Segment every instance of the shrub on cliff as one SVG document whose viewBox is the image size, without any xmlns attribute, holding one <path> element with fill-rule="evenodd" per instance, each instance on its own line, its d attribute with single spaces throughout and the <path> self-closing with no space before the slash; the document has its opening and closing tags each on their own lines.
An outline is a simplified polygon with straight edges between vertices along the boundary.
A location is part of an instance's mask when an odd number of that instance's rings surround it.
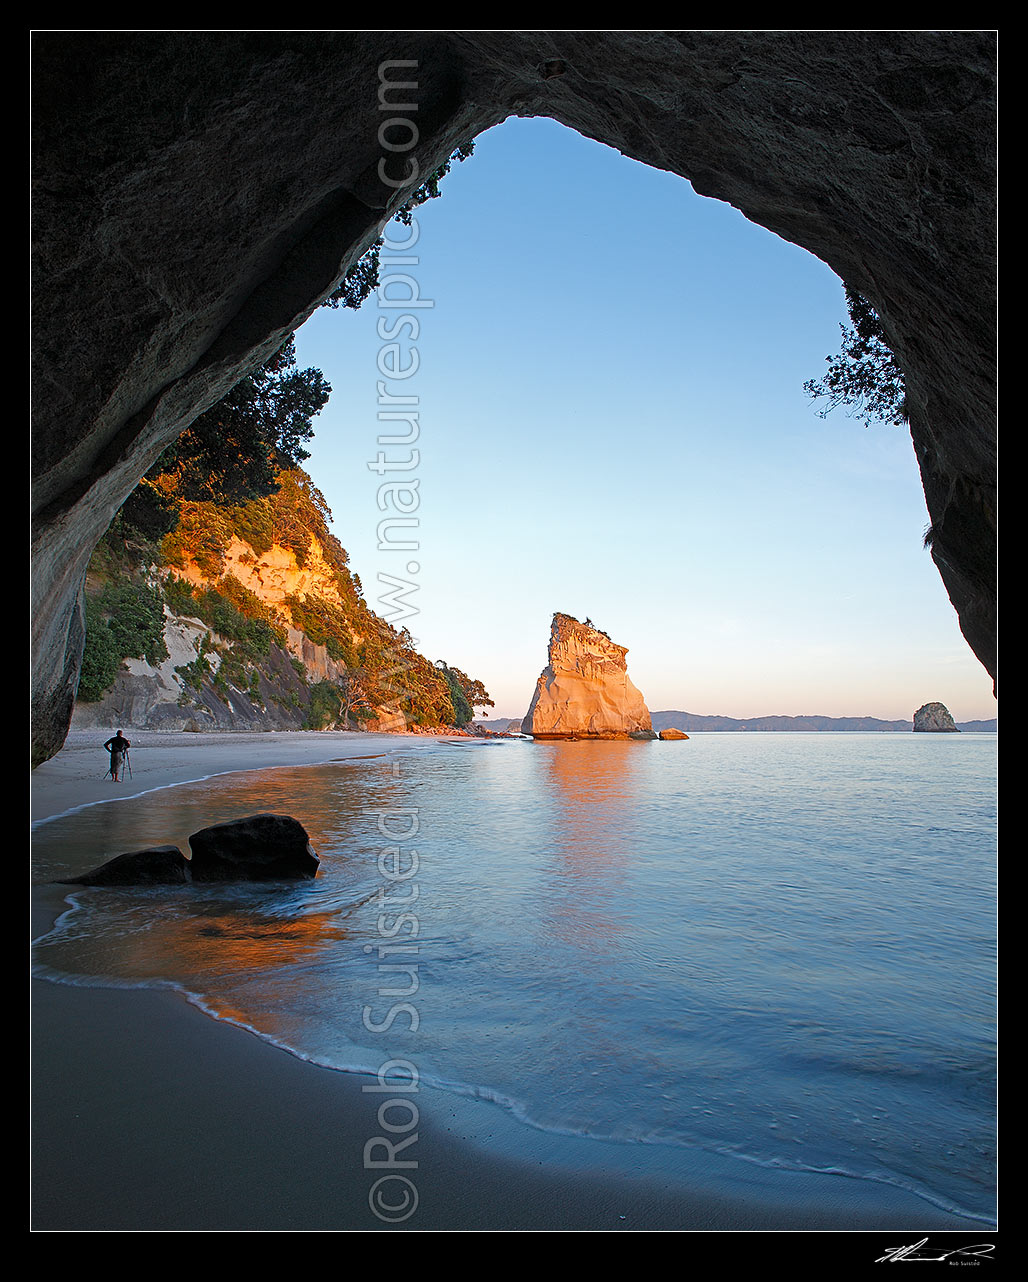
<svg viewBox="0 0 1028 1282">
<path fill-rule="evenodd" d="M 225 640 L 230 642 L 238 659 L 252 663 L 267 656 L 273 643 L 285 646 L 285 632 L 275 622 L 263 602 L 231 576 L 223 577 L 215 587 L 195 588 L 172 574 L 164 584 L 164 594 L 172 613 L 199 619 Z"/>
<path fill-rule="evenodd" d="M 868 301 L 847 286 L 845 295 L 852 328 L 841 325 L 842 350 L 838 355 L 826 357 L 828 372 L 822 380 L 808 380 L 803 387 L 812 398 L 828 400 L 826 408 L 819 412 L 822 418 L 840 405 L 848 406 L 868 427 L 874 420 L 899 425 L 907 421 L 906 395 L 903 373 L 888 345 L 877 313 Z"/>
<path fill-rule="evenodd" d="M 126 581 L 107 584 L 100 593 L 86 600 L 86 637 L 77 696 L 87 702 L 96 702 L 112 686 L 124 660 L 128 658 L 144 659 L 155 666 L 169 657 L 164 640 L 164 610 L 162 594 L 143 583 Z"/>
<path fill-rule="evenodd" d="M 339 286 L 322 304 L 334 309 L 340 306 L 357 310 L 379 286 L 380 252 L 384 242 L 379 237 L 350 271 Z M 439 184 L 449 171 L 454 161 L 463 162 L 474 152 L 474 142 L 468 141 L 457 147 L 443 165 L 432 173 L 395 215 L 396 221 L 409 226 L 415 209 L 430 199 L 434 199 L 440 196 Z"/>
<path fill-rule="evenodd" d="M 76 697 L 85 702 L 97 702 L 114 683 L 121 666 L 122 657 L 118 652 L 112 633 L 95 599 L 87 598 L 85 610 L 86 626 L 86 637 Z"/>
</svg>

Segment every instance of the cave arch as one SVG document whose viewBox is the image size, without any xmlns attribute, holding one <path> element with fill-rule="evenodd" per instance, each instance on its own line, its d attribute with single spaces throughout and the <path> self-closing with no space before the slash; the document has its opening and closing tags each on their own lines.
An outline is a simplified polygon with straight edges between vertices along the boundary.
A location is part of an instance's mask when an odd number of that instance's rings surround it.
<svg viewBox="0 0 1028 1282">
<path fill-rule="evenodd" d="M 416 178 L 438 166 L 458 144 L 513 115 L 546 115 L 641 162 L 685 176 L 699 193 L 729 202 L 751 219 L 815 254 L 874 304 L 906 375 L 912 436 L 933 528 L 932 553 L 971 649 L 995 678 L 995 37 L 991 32 L 503 32 L 37 33 L 33 38 L 33 689 L 33 762 L 59 750 L 69 725 L 82 645 L 81 586 L 89 555 L 122 501 L 168 443 L 307 317 L 369 245 Z"/>
</svg>

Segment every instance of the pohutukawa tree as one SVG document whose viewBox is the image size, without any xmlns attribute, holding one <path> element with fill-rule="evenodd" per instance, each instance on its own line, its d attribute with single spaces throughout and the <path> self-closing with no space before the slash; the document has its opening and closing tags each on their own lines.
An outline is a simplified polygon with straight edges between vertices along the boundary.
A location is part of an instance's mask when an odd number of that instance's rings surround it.
<svg viewBox="0 0 1028 1282">
<path fill-rule="evenodd" d="M 804 390 L 815 399 L 827 398 L 828 405 L 818 413 L 823 418 L 842 404 L 869 427 L 875 421 L 899 425 L 905 424 L 908 418 L 903 374 L 885 339 L 880 319 L 872 304 L 846 285 L 845 295 L 852 328 L 842 325 L 842 351 L 826 358 L 829 367 L 824 379 L 804 382 Z"/>
</svg>

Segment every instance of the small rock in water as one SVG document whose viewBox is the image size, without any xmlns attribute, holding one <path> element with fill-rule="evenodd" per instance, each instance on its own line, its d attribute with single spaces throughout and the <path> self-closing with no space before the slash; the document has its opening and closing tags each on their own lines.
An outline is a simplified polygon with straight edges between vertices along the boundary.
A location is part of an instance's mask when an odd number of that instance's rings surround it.
<svg viewBox="0 0 1028 1282">
<path fill-rule="evenodd" d="M 931 702 L 924 705 L 915 712 L 913 718 L 913 732 L 959 732 L 951 715 L 943 704 L 938 702 Z"/>
</svg>

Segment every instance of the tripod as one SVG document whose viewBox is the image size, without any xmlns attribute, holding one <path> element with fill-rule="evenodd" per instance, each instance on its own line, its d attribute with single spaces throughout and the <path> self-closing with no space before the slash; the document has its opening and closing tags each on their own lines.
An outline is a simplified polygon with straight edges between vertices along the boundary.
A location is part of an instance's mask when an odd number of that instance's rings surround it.
<svg viewBox="0 0 1028 1282">
<path fill-rule="evenodd" d="M 127 749 L 122 755 L 122 762 L 124 766 L 128 771 L 128 777 L 132 779 L 132 771 L 129 751 Z M 117 777 L 114 772 L 114 767 L 112 763 L 103 777 L 105 779 L 109 777 L 117 781 Z"/>
</svg>

